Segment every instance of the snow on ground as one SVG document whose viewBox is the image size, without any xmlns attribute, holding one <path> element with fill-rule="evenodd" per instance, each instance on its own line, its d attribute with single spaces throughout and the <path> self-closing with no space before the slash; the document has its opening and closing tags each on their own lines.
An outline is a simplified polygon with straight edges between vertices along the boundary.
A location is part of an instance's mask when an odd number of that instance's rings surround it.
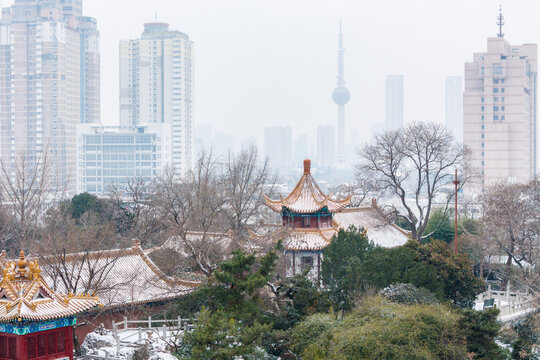
<svg viewBox="0 0 540 360">
<path fill-rule="evenodd" d="M 140 334 L 138 329 L 129 330 L 118 332 L 120 345 L 118 346 L 117 342 L 112 332 L 104 329 L 95 329 L 97 330 L 87 335 L 81 347 L 81 349 L 84 354 L 101 356 L 106 357 L 107 355 L 112 358 L 127 359 L 131 359 L 135 350 L 142 344 L 148 343 L 150 347 L 151 360 L 173 360 L 178 359 L 168 351 L 169 347 L 167 341 L 172 341 L 176 339 L 178 332 L 165 331 L 166 342 L 164 339 L 162 329 L 141 329 Z"/>
</svg>

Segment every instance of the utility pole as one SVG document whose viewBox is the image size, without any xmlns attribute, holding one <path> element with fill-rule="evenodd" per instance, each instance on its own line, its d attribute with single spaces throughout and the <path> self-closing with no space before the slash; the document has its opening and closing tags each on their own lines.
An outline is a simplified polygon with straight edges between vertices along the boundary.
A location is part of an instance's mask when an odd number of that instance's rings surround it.
<svg viewBox="0 0 540 360">
<path fill-rule="evenodd" d="M 453 183 L 455 186 L 455 230 L 454 245 L 454 249 L 456 255 L 458 252 L 458 186 L 460 183 L 457 176 L 457 168 L 455 171 L 455 181 L 454 179 Z"/>
</svg>

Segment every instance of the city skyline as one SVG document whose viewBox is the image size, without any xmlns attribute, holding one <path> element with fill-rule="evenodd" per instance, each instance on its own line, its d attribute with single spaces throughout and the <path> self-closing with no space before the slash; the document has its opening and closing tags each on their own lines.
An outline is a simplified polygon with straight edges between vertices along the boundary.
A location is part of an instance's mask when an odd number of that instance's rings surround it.
<svg viewBox="0 0 540 360">
<path fill-rule="evenodd" d="M 135 36 L 142 31 L 142 23 L 153 20 L 156 12 L 158 19 L 170 23 L 171 27 L 187 33 L 197 43 L 195 76 L 197 80 L 195 116 L 197 121 L 212 123 L 216 132 L 227 132 L 229 124 L 238 125 L 237 139 L 256 135 L 261 145 L 264 126 L 292 124 L 295 131 L 311 123 L 319 126 L 335 120 L 335 105 L 327 95 L 335 86 L 335 70 L 337 63 L 335 55 L 336 23 L 343 17 L 344 32 L 347 36 L 347 74 L 348 86 L 354 96 L 347 106 L 349 128 L 360 130 L 363 140 L 372 123 L 384 122 L 385 79 L 387 74 L 400 73 L 406 77 L 407 106 L 405 110 L 405 123 L 415 120 L 434 120 L 444 123 L 445 77 L 452 75 L 463 75 L 463 62 L 471 59 L 471 54 L 484 44 L 485 38 L 496 33 L 495 19 L 499 6 L 489 1 L 433 3 L 418 0 L 409 5 L 390 1 L 366 7 L 346 1 L 310 5 L 308 10 L 302 0 L 294 3 L 277 2 L 275 6 L 238 1 L 237 5 L 243 8 L 242 14 L 237 14 L 232 7 L 216 2 L 201 4 L 189 0 L 179 3 L 168 1 L 141 3 L 130 18 L 121 20 L 122 26 L 118 27 L 121 11 L 127 4 L 120 0 L 111 4 L 96 0 L 85 5 L 85 13 L 99 18 L 102 37 L 102 55 L 109 53 L 111 61 L 103 62 L 103 113 L 110 114 L 104 122 L 115 123 L 117 91 L 116 82 L 118 40 Z M 540 9 L 540 4 L 520 0 L 503 4 L 507 20 L 506 33 L 511 42 L 539 42 L 540 32 L 529 13 Z M 464 13 L 474 18 L 475 22 L 465 22 L 457 28 L 451 24 Z M 421 88 L 430 88 L 430 101 L 426 103 Z M 220 28 L 220 32 L 209 31 L 214 24 Z M 310 129 L 310 136 L 316 136 L 316 129 Z M 235 55 L 223 58 L 220 54 L 229 53 Z M 237 92 L 228 92 L 233 85 Z M 526 7 L 528 14 L 520 15 Z"/>
</svg>

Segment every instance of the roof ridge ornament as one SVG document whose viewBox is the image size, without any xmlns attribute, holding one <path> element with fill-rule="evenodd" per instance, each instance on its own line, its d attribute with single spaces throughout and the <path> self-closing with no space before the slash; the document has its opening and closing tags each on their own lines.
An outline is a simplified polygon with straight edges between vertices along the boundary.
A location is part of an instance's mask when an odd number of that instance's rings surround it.
<svg viewBox="0 0 540 360">
<path fill-rule="evenodd" d="M 304 162 L 304 174 L 310 174 L 311 162 L 311 160 L 309 159 L 305 159 Z"/>
</svg>

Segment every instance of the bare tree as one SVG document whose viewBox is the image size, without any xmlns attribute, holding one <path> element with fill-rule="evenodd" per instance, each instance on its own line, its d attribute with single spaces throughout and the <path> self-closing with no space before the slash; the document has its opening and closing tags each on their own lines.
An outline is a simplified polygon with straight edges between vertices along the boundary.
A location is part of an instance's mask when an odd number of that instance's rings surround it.
<svg viewBox="0 0 540 360">
<path fill-rule="evenodd" d="M 64 195 L 65 186 L 57 183 L 51 173 L 51 165 L 45 150 L 44 154 L 30 161 L 28 156 L 20 155 L 15 158 L 14 162 L 10 163 L 0 160 L 0 192 L 2 217 L 7 223 L 2 234 L 4 246 L 11 247 L 18 249 L 30 246 L 37 239 L 40 222 L 48 209 L 57 204 Z"/>
<path fill-rule="evenodd" d="M 482 234 L 485 241 L 491 244 L 498 252 L 492 255 L 503 254 L 507 257 L 504 283 L 511 277 L 514 269 L 519 269 L 519 278 L 512 278 L 530 288 L 536 288 L 540 277 L 537 270 L 540 260 L 540 188 L 535 180 L 525 184 L 500 184 L 489 187 L 482 198 L 483 215 L 482 220 Z"/>
<path fill-rule="evenodd" d="M 173 171 L 167 171 L 157 184 L 155 208 L 165 225 L 169 230 L 169 234 L 182 244 L 184 251 L 195 260 L 200 271 L 207 275 L 211 274 L 218 260 L 214 256 L 216 252 L 222 252 L 222 247 L 218 246 L 212 233 L 224 230 L 224 213 L 223 208 L 224 200 L 217 171 L 217 164 L 212 155 L 203 153 L 197 161 L 193 170 L 183 179 L 178 180 Z M 193 232 L 197 232 L 197 236 L 192 236 Z"/>
<path fill-rule="evenodd" d="M 221 179 L 221 184 L 225 201 L 224 208 L 231 228 L 235 234 L 241 239 L 247 237 L 249 227 L 255 225 L 261 213 L 261 208 L 265 206 L 262 200 L 264 193 L 272 192 L 275 184 L 275 179 L 271 178 L 268 159 L 259 163 L 257 151 L 256 147 L 250 147 L 247 151 L 242 151 L 239 155 L 229 154 L 229 158 L 225 165 Z"/>
<path fill-rule="evenodd" d="M 352 184 L 341 184 L 330 189 L 331 193 L 338 198 L 345 198 L 352 194 L 351 201 L 351 206 L 358 207 L 364 202 L 369 195 L 373 193 L 372 185 L 370 181 L 369 181 L 363 177 L 358 176 L 356 182 Z"/>
<path fill-rule="evenodd" d="M 451 184 L 455 168 L 462 170 L 467 164 L 468 150 L 462 146 L 453 142 L 453 135 L 442 125 L 431 123 L 414 123 L 403 129 L 388 131 L 376 136 L 374 142 L 363 147 L 359 152 L 360 162 L 357 167 L 358 173 L 358 178 L 369 182 L 372 189 L 379 193 L 395 196 L 399 199 L 399 204 L 396 208 L 398 215 L 404 219 L 411 230 L 411 237 L 419 241 L 431 234 L 424 234 L 433 206 L 436 201 L 442 202 L 445 212 L 454 193 Z M 467 180 L 467 177 L 461 177 L 461 188 Z M 468 170 L 465 174 L 472 174 Z"/>
<path fill-rule="evenodd" d="M 154 183 L 150 183 L 139 177 L 131 179 L 123 187 L 115 186 L 110 186 L 108 196 L 109 206 L 112 206 L 112 216 L 117 223 L 118 233 L 122 236 L 128 239 L 138 239 L 144 247 L 158 245 L 165 229 L 163 222 L 161 220 L 159 212 L 154 211 L 156 198 L 156 187 Z"/>
</svg>

